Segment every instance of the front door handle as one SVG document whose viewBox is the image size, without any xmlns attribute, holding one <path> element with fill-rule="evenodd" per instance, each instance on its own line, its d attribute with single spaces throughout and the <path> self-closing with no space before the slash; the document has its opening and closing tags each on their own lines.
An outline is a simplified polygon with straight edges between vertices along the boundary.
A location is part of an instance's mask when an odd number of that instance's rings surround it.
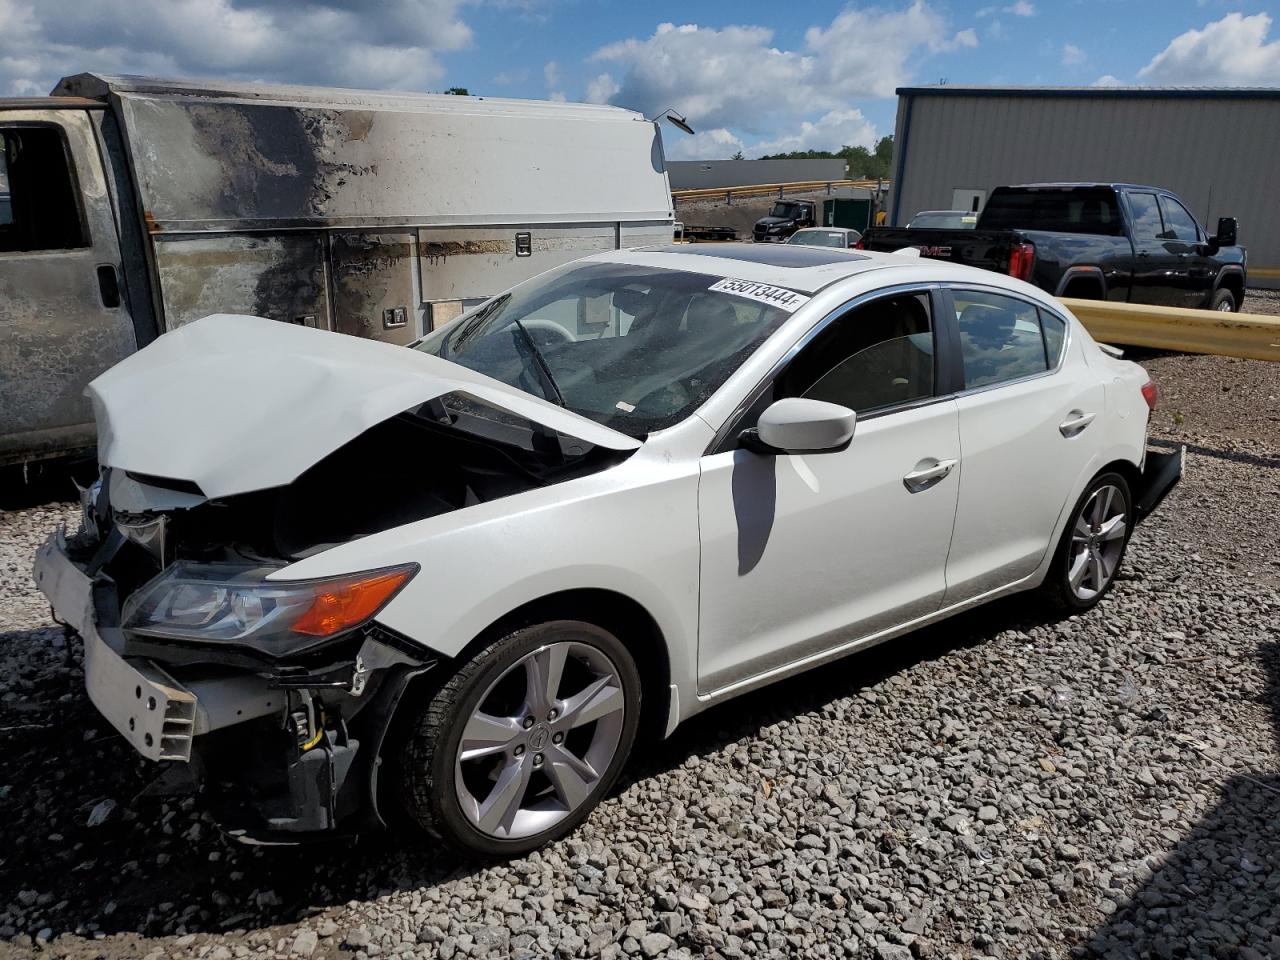
<svg viewBox="0 0 1280 960">
<path fill-rule="evenodd" d="M 1061 423 L 1059 429 L 1063 437 L 1069 438 L 1077 435 L 1085 429 L 1096 417 L 1096 413 L 1084 413 L 1078 410 L 1073 410 L 1065 421 Z"/>
<path fill-rule="evenodd" d="M 903 482 L 908 491 L 914 493 L 923 491 L 935 485 L 947 476 L 958 463 L 957 459 L 938 460 L 931 458 L 919 462 L 913 471 L 903 477 Z"/>
</svg>

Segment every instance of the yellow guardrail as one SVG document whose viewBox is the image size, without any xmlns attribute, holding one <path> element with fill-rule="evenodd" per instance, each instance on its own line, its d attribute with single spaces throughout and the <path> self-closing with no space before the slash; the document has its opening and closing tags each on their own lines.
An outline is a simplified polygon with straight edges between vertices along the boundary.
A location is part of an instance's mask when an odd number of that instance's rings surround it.
<svg viewBox="0 0 1280 960">
<path fill-rule="evenodd" d="M 775 195 L 781 192 L 800 192 L 852 187 L 861 188 L 876 188 L 878 181 L 865 179 L 854 180 L 810 181 L 707 188 L 672 190 L 671 195 L 676 201 L 706 199 L 716 199 L 731 194 L 736 198 L 755 198 Z M 881 181 L 886 189 L 889 185 L 888 181 Z"/>
<path fill-rule="evenodd" d="M 1136 304 L 1062 298 L 1062 302 L 1077 316 L 1096 340 L 1107 343 L 1280 362 L 1280 317 Z"/>
</svg>

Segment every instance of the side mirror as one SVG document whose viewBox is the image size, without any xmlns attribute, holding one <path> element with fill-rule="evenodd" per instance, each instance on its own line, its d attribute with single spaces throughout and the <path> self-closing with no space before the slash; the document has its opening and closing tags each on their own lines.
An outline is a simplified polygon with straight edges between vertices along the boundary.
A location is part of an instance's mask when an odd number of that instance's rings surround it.
<svg viewBox="0 0 1280 960">
<path fill-rule="evenodd" d="M 856 413 L 849 408 L 823 401 L 800 398 L 783 398 L 771 404 L 760 416 L 755 430 L 744 431 L 743 446 L 764 453 L 814 453 L 838 451 L 847 447 L 855 433 Z"/>
<path fill-rule="evenodd" d="M 1216 247 L 1224 247 L 1235 246 L 1237 242 L 1238 223 L 1236 219 L 1231 217 L 1221 217 L 1218 222 L 1216 235 L 1210 240 Z"/>
</svg>

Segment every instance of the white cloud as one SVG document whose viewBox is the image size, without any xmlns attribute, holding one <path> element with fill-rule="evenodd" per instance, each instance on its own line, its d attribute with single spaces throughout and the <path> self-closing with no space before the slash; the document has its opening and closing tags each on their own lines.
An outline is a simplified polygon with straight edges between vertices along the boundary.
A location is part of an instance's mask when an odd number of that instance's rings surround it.
<svg viewBox="0 0 1280 960">
<path fill-rule="evenodd" d="M 519 85 L 527 82 L 529 78 L 529 70 L 516 70 L 514 71 L 504 71 L 497 74 L 492 78 L 492 82 L 497 85 L 504 86 Z"/>
<path fill-rule="evenodd" d="M 84 71 L 189 75 L 372 87 L 427 88 L 438 85 L 445 73 L 435 54 L 468 46 L 473 35 L 458 13 L 462 0 L 398 0 L 367 6 L 354 0 L 330 0 L 317 6 L 298 0 L 98 0 L 90 5 L 80 0 L 0 0 L 0 94 L 47 92 L 62 75 Z"/>
<path fill-rule="evenodd" d="M 930 55 L 978 45 L 978 38 L 972 28 L 952 33 L 946 20 L 923 0 L 916 0 L 903 9 L 846 8 L 827 25 L 809 28 L 799 50 L 776 47 L 772 29 L 760 26 L 703 27 L 693 24 L 661 23 L 651 37 L 628 39 L 601 47 L 591 59 L 612 65 L 621 78 L 610 101 L 653 115 L 670 105 L 688 116 L 692 123 L 711 129 L 726 128 L 760 136 L 776 136 L 780 124 L 792 123 L 794 117 L 846 109 L 850 100 L 892 96 L 896 87 L 910 81 L 918 64 Z"/>
<path fill-rule="evenodd" d="M 1140 77 L 1153 83 L 1240 85 L 1262 85 L 1280 83 L 1280 39 L 1266 43 L 1272 21 L 1266 12 L 1248 16 L 1233 12 L 1199 30 L 1192 29 L 1176 37 L 1139 72 Z"/>
<path fill-rule="evenodd" d="M 565 102 L 566 98 L 564 91 L 560 89 L 561 73 L 559 64 L 555 61 L 549 61 L 544 66 L 543 72 L 545 85 L 547 90 L 548 99 L 554 102 Z"/>
<path fill-rule="evenodd" d="M 1092 86 L 1099 87 L 1115 87 L 1124 86 L 1124 82 L 1113 75 L 1106 74 L 1093 81 Z"/>
<path fill-rule="evenodd" d="M 829 111 L 816 122 L 803 121 L 798 132 L 772 140 L 756 143 L 750 146 L 750 156 L 756 156 L 810 150 L 838 151 L 843 145 L 873 146 L 876 140 L 876 129 L 857 109 Z"/>
<path fill-rule="evenodd" d="M 1087 56 L 1084 50 L 1070 43 L 1064 43 L 1062 50 L 1062 64 L 1069 66 L 1082 64 L 1087 60 Z"/>
<path fill-rule="evenodd" d="M 997 13 L 1005 13 L 1020 17 L 1030 17 L 1035 15 L 1035 5 L 1027 0 L 1016 0 L 1012 4 L 1005 6 L 993 5 L 983 7 L 977 10 L 975 15 L 979 18 L 989 17 Z"/>
<path fill-rule="evenodd" d="M 589 81 L 586 88 L 586 102 L 590 103 L 605 104 L 618 92 L 619 86 L 612 76 L 606 72 L 598 75 Z"/>
<path fill-rule="evenodd" d="M 718 128 L 698 132 L 693 136 L 684 135 L 671 127 L 663 128 L 664 155 L 669 160 L 728 159 L 745 147 L 741 139 L 726 129 Z"/>
</svg>

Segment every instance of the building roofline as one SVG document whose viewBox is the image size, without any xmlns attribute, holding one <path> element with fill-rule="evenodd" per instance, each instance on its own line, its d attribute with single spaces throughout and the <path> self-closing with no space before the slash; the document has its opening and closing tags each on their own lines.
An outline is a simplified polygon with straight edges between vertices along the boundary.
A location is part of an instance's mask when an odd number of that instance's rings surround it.
<svg viewBox="0 0 1280 960">
<path fill-rule="evenodd" d="M 1022 86 L 1018 87 L 969 85 L 941 85 L 898 87 L 895 92 L 899 97 L 931 96 L 952 97 L 995 97 L 1050 98 L 1076 97 L 1104 99 L 1280 99 L 1280 87 L 1117 86 L 1113 87 L 1083 86 Z"/>
</svg>

